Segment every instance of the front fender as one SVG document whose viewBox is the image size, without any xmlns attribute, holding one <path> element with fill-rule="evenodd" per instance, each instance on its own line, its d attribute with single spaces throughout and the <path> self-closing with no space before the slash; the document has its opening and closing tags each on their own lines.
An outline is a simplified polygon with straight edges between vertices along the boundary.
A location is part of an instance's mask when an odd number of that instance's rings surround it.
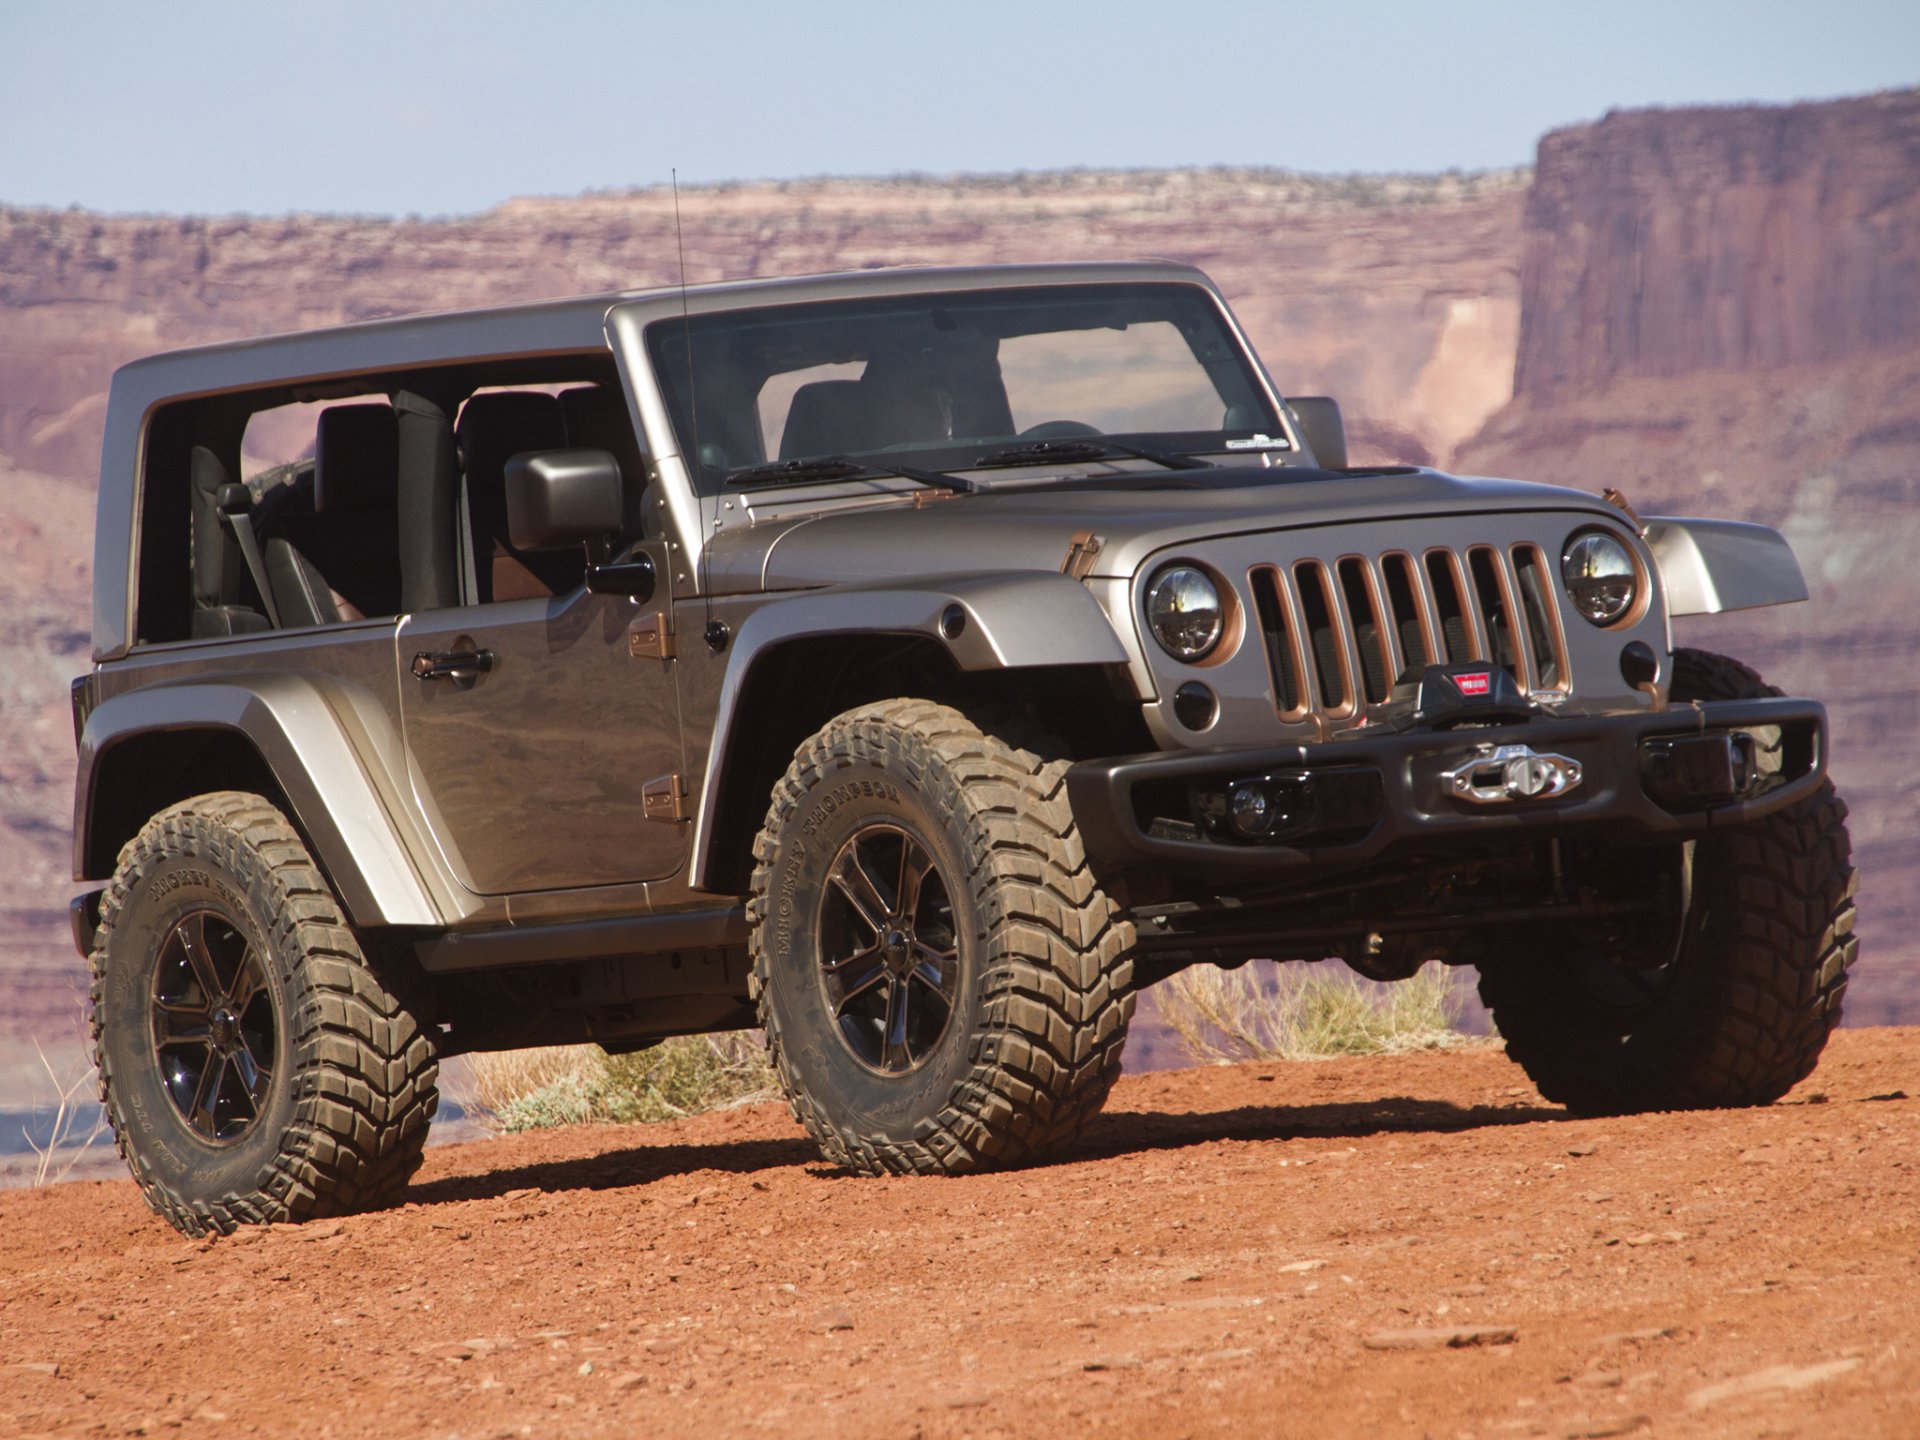
<svg viewBox="0 0 1920 1440">
<path fill-rule="evenodd" d="M 1645 534 L 1664 583 L 1670 615 L 1678 616 L 1715 613 L 1803 601 L 1808 598 L 1807 586 L 1791 546 L 1778 531 L 1760 524 L 1713 519 L 1670 517 L 1648 517 Z"/>
<path fill-rule="evenodd" d="M 330 704 L 311 681 L 298 675 L 273 675 L 243 685 L 193 682 L 144 688 L 105 700 L 89 714 L 78 744 L 73 840 L 75 875 L 84 873 L 97 805 L 96 787 L 104 762 L 117 745 L 153 733 L 224 730 L 244 736 L 269 767 L 352 919 L 359 924 L 438 925 L 444 921 L 361 761 L 348 742 Z"/>
<path fill-rule="evenodd" d="M 767 603 L 743 622 L 731 646 L 694 823 L 691 886 L 703 889 L 711 873 L 716 812 L 739 703 L 755 663 L 788 641 L 828 634 L 884 634 L 924 636 L 944 646 L 959 669 L 972 672 L 1064 665 L 1126 665 L 1129 659 L 1102 607 L 1082 583 L 1061 573 L 1024 572 L 1001 575 L 927 576 L 912 584 L 891 582 L 807 592 Z"/>
</svg>

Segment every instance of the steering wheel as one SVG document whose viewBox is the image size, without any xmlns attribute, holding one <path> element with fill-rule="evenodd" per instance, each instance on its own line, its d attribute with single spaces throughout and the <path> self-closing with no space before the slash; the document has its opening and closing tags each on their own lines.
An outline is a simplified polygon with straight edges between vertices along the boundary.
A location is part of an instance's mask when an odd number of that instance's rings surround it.
<svg viewBox="0 0 1920 1440">
<path fill-rule="evenodd" d="M 1099 437 L 1104 433 L 1093 425 L 1071 420 L 1054 420 L 1033 425 L 1019 432 L 1019 439 L 1040 440 L 1091 437 Z"/>
</svg>

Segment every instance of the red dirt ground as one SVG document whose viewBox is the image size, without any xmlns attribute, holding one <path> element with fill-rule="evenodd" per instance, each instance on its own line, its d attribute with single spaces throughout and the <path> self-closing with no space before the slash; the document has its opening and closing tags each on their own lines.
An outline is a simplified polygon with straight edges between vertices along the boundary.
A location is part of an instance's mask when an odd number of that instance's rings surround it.
<svg viewBox="0 0 1920 1440">
<path fill-rule="evenodd" d="M 1772 1109 L 1582 1121 L 1545 1106 L 1497 1051 L 1161 1073 L 1126 1079 L 1084 1144 L 1047 1168 L 961 1180 L 859 1180 L 827 1171 L 781 1109 L 763 1106 L 654 1127 L 575 1129 L 436 1148 L 401 1209 L 192 1243 L 151 1216 L 126 1180 L 0 1194 L 0 1434 L 406 1437 L 776 1434 L 782 1437 L 1113 1436 L 1787 1436 L 1909 1439 L 1920 1426 L 1920 1031 L 1841 1031 L 1813 1079 Z M 1438 1341 L 1435 1331 L 1482 1342 L 1458 1348 L 1373 1348 Z"/>
</svg>

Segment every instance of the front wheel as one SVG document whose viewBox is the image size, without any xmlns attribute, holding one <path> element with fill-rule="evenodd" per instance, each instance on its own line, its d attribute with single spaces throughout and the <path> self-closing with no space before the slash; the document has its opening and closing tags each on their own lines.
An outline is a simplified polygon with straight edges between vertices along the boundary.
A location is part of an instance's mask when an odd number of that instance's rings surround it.
<svg viewBox="0 0 1920 1440">
<path fill-rule="evenodd" d="M 1069 1143 L 1100 1108 L 1116 1076 L 1131 1010 L 1131 929 L 1093 879 L 1066 801 L 1063 762 L 1048 762 L 979 728 L 954 709 L 920 700 L 894 700 L 847 712 L 805 742 L 779 785 L 758 840 L 749 911 L 754 991 L 770 1054 L 793 1110 L 830 1161 L 863 1173 L 965 1172 L 1032 1159 Z"/>
<path fill-rule="evenodd" d="M 1776 1100 L 1812 1071 L 1840 1012 L 1849 968 L 1856 956 L 1854 895 L 1857 887 L 1843 802 L 1828 782 L 1810 796 L 1763 819 L 1640 858 L 1666 863 L 1677 877 L 1672 923 L 1652 927 L 1623 949 L 1573 940 L 1548 953 L 1514 954 L 1482 963 L 1479 991 L 1508 1050 L 1546 1097 L 1579 1113 L 1598 1114 L 1765 1104 Z M 1678 649 L 1672 695 L 1680 703 L 1781 694 L 1740 662 L 1701 650 Z"/>
</svg>

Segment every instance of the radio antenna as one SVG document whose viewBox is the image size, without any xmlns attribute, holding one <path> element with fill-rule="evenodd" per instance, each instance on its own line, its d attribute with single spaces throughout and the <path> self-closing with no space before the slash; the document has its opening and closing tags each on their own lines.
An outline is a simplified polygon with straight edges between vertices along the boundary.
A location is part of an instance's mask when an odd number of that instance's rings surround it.
<svg viewBox="0 0 1920 1440">
<path fill-rule="evenodd" d="M 706 521 L 706 498 L 701 492 L 703 462 L 699 437 L 697 397 L 684 247 L 676 167 L 670 168 L 680 294 L 682 302 L 683 334 L 692 453 L 688 474 L 695 487 L 703 532 L 701 536 L 700 585 L 705 613 L 704 640 L 715 653 L 724 649 L 729 634 L 725 624 L 714 619 L 712 606 L 710 548 L 718 520 L 717 503 L 712 525 Z"/>
</svg>

